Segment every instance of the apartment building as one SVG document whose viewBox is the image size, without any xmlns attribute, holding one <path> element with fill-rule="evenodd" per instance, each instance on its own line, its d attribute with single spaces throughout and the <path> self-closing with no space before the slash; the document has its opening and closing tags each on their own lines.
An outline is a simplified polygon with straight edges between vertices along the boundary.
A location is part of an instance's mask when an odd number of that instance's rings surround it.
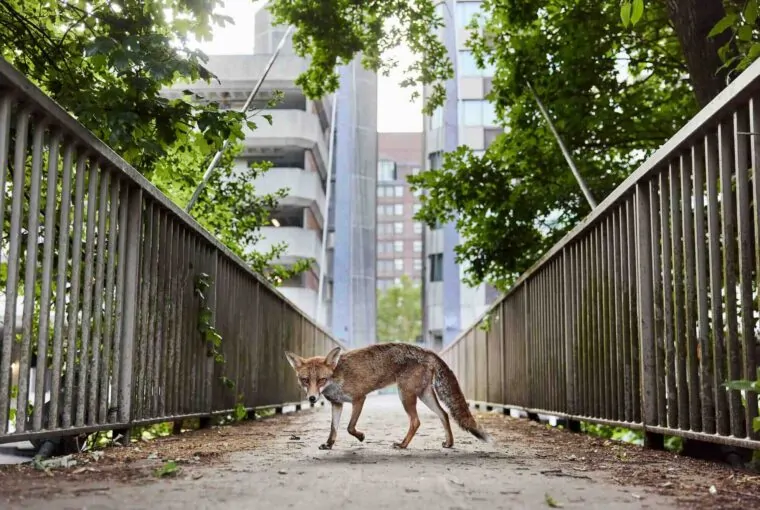
<svg viewBox="0 0 760 510">
<path fill-rule="evenodd" d="M 406 275 L 416 283 L 421 284 L 423 263 L 423 225 L 412 218 L 420 206 L 419 197 L 413 193 L 407 181 L 407 176 L 418 173 L 422 165 L 422 132 L 411 132 L 409 133 L 378 133 L 377 198 L 377 290 L 384 290 L 399 283 L 402 275 Z"/>
<path fill-rule="evenodd" d="M 439 33 L 455 68 L 455 77 L 446 83 L 446 103 L 424 120 L 424 143 L 425 169 L 441 168 L 444 153 L 455 150 L 459 145 L 465 145 L 477 152 L 484 151 L 503 130 L 497 123 L 494 108 L 485 98 L 491 89 L 493 69 L 479 69 L 470 51 L 465 46 L 468 36 L 466 27 L 480 10 L 481 2 L 468 0 L 446 0 L 436 7 L 446 23 Z M 463 282 L 465 268 L 456 262 L 454 248 L 461 242 L 455 223 L 424 228 L 424 250 L 425 282 L 423 296 L 423 335 L 425 343 L 437 349 L 449 344 L 484 311 L 500 294 L 486 283 L 472 289 Z"/>
<path fill-rule="evenodd" d="M 289 191 L 271 214 L 271 224 L 261 229 L 262 239 L 248 250 L 267 251 L 275 244 L 286 243 L 287 249 L 277 263 L 289 265 L 303 259 L 315 260 L 310 270 L 282 284 L 279 290 L 305 312 L 351 346 L 356 338 L 374 338 L 375 316 L 374 252 L 375 248 L 375 188 L 377 157 L 376 132 L 376 95 L 370 94 L 377 81 L 376 74 L 355 68 L 361 65 L 356 61 L 341 69 L 341 87 L 338 93 L 319 100 L 308 100 L 294 80 L 307 69 L 308 61 L 295 55 L 289 38 L 270 70 L 252 105 L 258 119 L 256 131 L 246 130 L 243 148 L 236 163 L 241 168 L 258 161 L 270 161 L 274 166 L 255 181 L 256 191 L 264 195 L 287 187 Z M 189 88 L 205 101 L 216 101 L 228 108 L 240 109 L 255 86 L 287 28 L 274 25 L 265 4 L 256 12 L 254 22 L 255 33 L 252 54 L 210 55 L 206 66 L 217 76 L 219 81 L 177 85 L 163 92 L 166 97 L 177 97 Z M 332 172 L 329 167 L 329 149 L 333 101 L 338 102 Z M 284 100 L 269 109 L 266 105 L 276 92 L 282 92 Z M 262 118 L 267 114 L 272 116 L 271 125 Z M 330 204 L 327 200 L 328 180 L 330 189 Z M 323 252 L 323 238 L 327 244 Z"/>
</svg>

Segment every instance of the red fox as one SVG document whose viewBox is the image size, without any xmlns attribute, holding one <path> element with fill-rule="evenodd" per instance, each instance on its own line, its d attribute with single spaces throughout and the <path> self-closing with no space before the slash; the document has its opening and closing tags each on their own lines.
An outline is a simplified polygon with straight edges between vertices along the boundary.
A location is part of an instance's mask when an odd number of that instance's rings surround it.
<svg viewBox="0 0 760 510">
<path fill-rule="evenodd" d="M 324 450 L 331 449 L 335 442 L 344 402 L 353 404 L 347 432 L 362 442 L 366 435 L 355 428 L 367 395 L 371 392 L 396 383 L 404 409 L 409 417 L 409 429 L 401 443 L 392 443 L 395 448 L 407 448 L 420 425 L 416 405 L 418 398 L 439 417 L 444 427 L 446 438 L 442 444 L 444 448 L 452 448 L 454 441 L 448 415 L 440 405 L 438 398 L 442 400 L 459 426 L 483 441 L 489 441 L 488 436 L 476 423 L 454 374 L 444 361 L 432 351 L 411 344 L 395 343 L 384 343 L 370 346 L 341 353 L 341 347 L 336 347 L 324 357 L 318 356 L 305 359 L 291 352 L 285 354 L 310 402 L 314 403 L 322 394 L 332 405 L 332 420 L 329 438 L 319 448 Z"/>
</svg>

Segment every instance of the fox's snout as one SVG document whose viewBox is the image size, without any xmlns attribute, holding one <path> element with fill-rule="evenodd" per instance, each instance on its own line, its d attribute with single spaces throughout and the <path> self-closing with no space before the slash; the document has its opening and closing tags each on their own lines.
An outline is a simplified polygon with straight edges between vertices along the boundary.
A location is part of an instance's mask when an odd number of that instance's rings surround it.
<svg viewBox="0 0 760 510">
<path fill-rule="evenodd" d="M 303 384 L 303 388 L 306 394 L 307 398 L 310 403 L 314 403 L 318 400 L 321 395 L 321 393 L 324 388 L 319 386 L 318 382 L 312 381 L 307 382 L 309 383 Z"/>
</svg>

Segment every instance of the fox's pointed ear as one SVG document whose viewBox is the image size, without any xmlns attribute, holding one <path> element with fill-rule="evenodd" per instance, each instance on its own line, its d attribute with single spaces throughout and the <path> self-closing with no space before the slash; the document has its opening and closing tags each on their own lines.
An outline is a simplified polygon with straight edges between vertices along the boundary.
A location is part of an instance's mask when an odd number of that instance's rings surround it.
<svg viewBox="0 0 760 510">
<path fill-rule="evenodd" d="M 285 355 L 290 365 L 296 370 L 300 368 L 303 364 L 303 358 L 291 352 L 287 351 L 286 350 Z"/>
<path fill-rule="evenodd" d="M 341 355 L 341 347 L 336 347 L 329 352 L 325 358 L 325 363 L 330 366 L 334 369 L 336 367 Z"/>
</svg>

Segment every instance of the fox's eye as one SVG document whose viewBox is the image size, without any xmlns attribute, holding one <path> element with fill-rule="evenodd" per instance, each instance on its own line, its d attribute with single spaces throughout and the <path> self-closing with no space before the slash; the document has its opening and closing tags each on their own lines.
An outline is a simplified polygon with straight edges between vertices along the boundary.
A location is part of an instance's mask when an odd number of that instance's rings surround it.
<svg viewBox="0 0 760 510">
<path fill-rule="evenodd" d="M 326 384 L 326 379 L 322 378 L 318 380 L 318 383 L 320 386 L 324 384 L 325 382 Z"/>
<path fill-rule="evenodd" d="M 307 385 L 309 381 L 308 378 L 301 378 L 300 381 L 302 385 Z"/>
</svg>

